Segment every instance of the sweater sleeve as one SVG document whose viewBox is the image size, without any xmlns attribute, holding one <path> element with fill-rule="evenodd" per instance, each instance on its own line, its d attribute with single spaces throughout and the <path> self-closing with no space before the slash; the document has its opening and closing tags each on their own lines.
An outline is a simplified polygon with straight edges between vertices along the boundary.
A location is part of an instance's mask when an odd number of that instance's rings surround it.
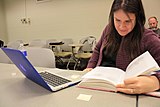
<svg viewBox="0 0 160 107">
<path fill-rule="evenodd" d="M 150 53 L 156 61 L 160 67 L 160 40 L 156 35 L 155 33 L 150 30 L 145 30 L 144 37 L 143 35 L 142 44 L 144 45 L 141 45 L 145 47 L 144 48 L 143 50 L 145 51 L 149 51 Z"/>
<path fill-rule="evenodd" d="M 146 29 L 144 33 L 144 35 L 142 41 L 143 39 L 142 43 L 145 45 L 143 45 L 144 47 L 144 51 L 149 51 L 150 53 L 156 61 L 160 67 L 160 40 L 153 31 Z M 155 74 L 156 76 L 159 80 L 160 82 L 160 72 L 158 72 Z"/>
</svg>

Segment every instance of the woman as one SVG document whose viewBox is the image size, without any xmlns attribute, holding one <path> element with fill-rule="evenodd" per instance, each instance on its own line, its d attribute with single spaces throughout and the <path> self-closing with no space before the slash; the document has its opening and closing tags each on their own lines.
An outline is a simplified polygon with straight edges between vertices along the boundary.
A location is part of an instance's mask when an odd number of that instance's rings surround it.
<svg viewBox="0 0 160 107">
<path fill-rule="evenodd" d="M 87 68 L 83 71 L 89 71 L 95 67 L 97 66 L 116 67 L 125 70 L 129 63 L 135 58 L 146 51 L 149 51 L 151 55 L 152 55 L 159 65 L 160 65 L 160 40 L 157 38 L 155 33 L 148 29 L 145 29 L 144 25 L 145 23 L 145 15 L 143 7 L 141 0 L 114 0 L 114 1 L 111 8 L 109 19 L 109 23 L 106 28 L 105 28 L 101 37 L 95 48 L 91 58 L 90 59 Z M 124 80 L 124 84 L 121 84 L 117 85 L 117 90 L 120 92 L 131 94 L 139 94 L 154 91 L 160 89 L 160 73 L 150 76 L 141 76 L 128 79 Z"/>
</svg>

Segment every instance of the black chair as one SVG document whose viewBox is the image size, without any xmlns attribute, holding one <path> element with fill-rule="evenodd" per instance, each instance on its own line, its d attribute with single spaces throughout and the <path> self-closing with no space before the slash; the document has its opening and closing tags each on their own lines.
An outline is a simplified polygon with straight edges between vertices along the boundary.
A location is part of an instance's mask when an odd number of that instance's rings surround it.
<svg viewBox="0 0 160 107">
<path fill-rule="evenodd" d="M 4 41 L 0 40 L 0 47 L 3 47 L 4 45 Z"/>
</svg>

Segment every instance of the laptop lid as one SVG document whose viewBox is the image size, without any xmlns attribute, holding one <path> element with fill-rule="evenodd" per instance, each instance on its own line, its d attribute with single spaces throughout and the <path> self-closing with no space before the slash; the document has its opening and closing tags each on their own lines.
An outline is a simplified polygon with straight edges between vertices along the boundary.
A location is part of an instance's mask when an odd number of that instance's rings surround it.
<svg viewBox="0 0 160 107">
<path fill-rule="evenodd" d="M 47 89 L 51 91 L 52 91 L 51 89 L 47 84 L 42 78 L 36 70 L 29 61 L 23 54 L 20 50 L 13 49 L 7 48 L 2 48 L 2 49 L 11 60 L 18 68 L 27 78 L 42 86 Z"/>
<path fill-rule="evenodd" d="M 60 90 L 60 88 L 58 89 L 55 88 L 54 90 L 53 87 L 51 87 L 48 85 L 37 71 L 29 61 L 23 54 L 20 50 L 13 49 L 7 48 L 2 48 L 2 49 L 11 60 L 18 68 L 27 78 L 38 84 L 42 86 L 50 91 L 55 91 Z M 68 86 L 64 84 L 66 86 L 64 87 L 63 85 L 61 89 L 75 84 L 76 83 L 77 83 L 81 80 L 76 81 L 78 80 L 71 82 L 68 84 Z"/>
</svg>

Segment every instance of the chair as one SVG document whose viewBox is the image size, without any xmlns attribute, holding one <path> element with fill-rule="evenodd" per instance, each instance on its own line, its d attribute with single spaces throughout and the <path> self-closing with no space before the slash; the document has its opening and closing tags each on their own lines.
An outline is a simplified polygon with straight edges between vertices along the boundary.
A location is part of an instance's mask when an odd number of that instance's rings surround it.
<svg viewBox="0 0 160 107">
<path fill-rule="evenodd" d="M 69 38 L 65 39 L 62 39 L 62 41 L 64 44 L 60 46 L 61 51 L 64 52 L 71 52 L 72 50 L 72 49 L 69 45 L 69 44 L 73 44 L 73 39 Z"/>
<path fill-rule="evenodd" d="M 73 44 L 73 39 L 67 38 L 69 39 L 62 39 L 62 42 L 65 44 L 60 45 L 60 51 L 55 52 L 56 60 L 57 63 L 59 63 L 59 62 L 64 65 L 65 62 L 69 62 L 68 61 L 72 54 L 72 49 L 69 45 L 69 44 Z"/>
<path fill-rule="evenodd" d="M 96 42 L 96 38 L 92 36 L 88 36 L 90 37 L 82 38 L 80 41 L 80 43 L 84 44 L 79 50 L 77 54 L 75 54 L 75 57 L 77 60 L 74 66 L 74 68 L 75 70 L 78 65 L 82 68 L 81 69 L 85 68 L 88 62 L 88 61 L 90 58 L 92 54 L 93 50 L 94 47 Z"/>
<path fill-rule="evenodd" d="M 3 47 L 4 45 L 4 41 L 0 40 L 0 47 Z"/>
<path fill-rule="evenodd" d="M 24 43 L 23 42 L 22 40 L 18 40 L 14 41 L 8 42 L 7 46 L 8 48 L 17 49 L 21 46 L 19 45 Z"/>
<path fill-rule="evenodd" d="M 89 37 L 82 38 L 79 42 L 80 44 L 84 44 L 85 45 L 78 50 L 81 51 L 82 51 L 82 52 L 86 50 L 88 53 L 89 51 L 92 52 L 96 44 L 96 38 L 93 36 L 87 36 Z"/>
<path fill-rule="evenodd" d="M 27 57 L 31 63 L 35 66 L 44 67 L 51 68 L 55 68 L 55 57 L 53 51 L 50 49 L 45 48 L 33 47 L 27 47 L 26 49 L 27 53 Z"/>
<path fill-rule="evenodd" d="M 11 64 L 11 61 L 8 57 L 3 51 L 0 47 L 0 63 L 6 63 Z"/>
<path fill-rule="evenodd" d="M 56 41 L 56 39 L 49 39 L 47 40 L 46 41 L 46 47 L 50 49 L 53 49 L 51 50 L 55 52 L 57 49 L 56 47 L 50 46 L 50 42 L 51 43 Z"/>
<path fill-rule="evenodd" d="M 32 40 L 29 44 L 28 46 L 31 47 L 37 47 L 46 48 L 47 46 L 46 41 L 44 40 L 38 39 L 34 39 L 36 40 Z"/>
</svg>

